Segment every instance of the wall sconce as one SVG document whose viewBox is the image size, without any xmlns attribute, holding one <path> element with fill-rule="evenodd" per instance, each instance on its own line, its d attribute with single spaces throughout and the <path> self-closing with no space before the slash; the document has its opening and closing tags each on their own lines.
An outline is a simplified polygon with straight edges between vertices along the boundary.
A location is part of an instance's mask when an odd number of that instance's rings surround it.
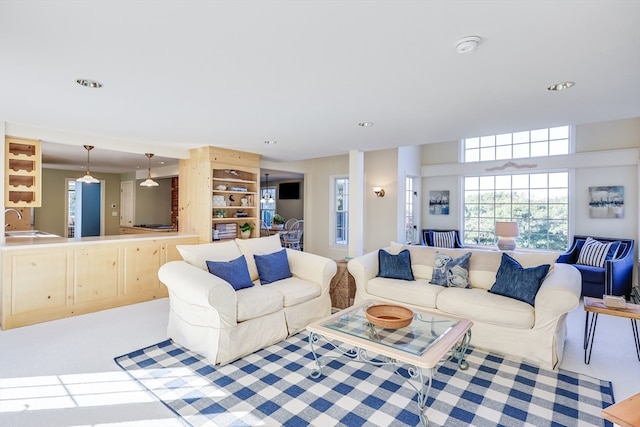
<svg viewBox="0 0 640 427">
<path fill-rule="evenodd" d="M 511 250 L 515 250 L 516 246 L 515 237 L 519 236 L 519 227 L 517 222 L 513 221 L 506 221 L 502 222 L 498 221 L 495 224 L 495 229 L 494 233 L 499 239 L 497 245 L 500 250 L 504 251 Z"/>
<path fill-rule="evenodd" d="M 377 197 L 384 197 L 385 193 L 384 189 L 380 188 L 382 187 L 375 186 L 377 187 L 373 187 L 373 190 Z"/>
</svg>

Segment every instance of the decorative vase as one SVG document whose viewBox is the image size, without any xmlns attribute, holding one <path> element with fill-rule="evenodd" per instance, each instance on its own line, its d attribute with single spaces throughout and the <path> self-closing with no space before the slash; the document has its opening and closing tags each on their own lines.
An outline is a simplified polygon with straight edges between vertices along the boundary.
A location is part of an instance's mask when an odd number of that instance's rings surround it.
<svg viewBox="0 0 640 427">
<path fill-rule="evenodd" d="M 251 230 L 241 230 L 241 238 L 244 239 L 248 239 L 251 235 Z"/>
</svg>

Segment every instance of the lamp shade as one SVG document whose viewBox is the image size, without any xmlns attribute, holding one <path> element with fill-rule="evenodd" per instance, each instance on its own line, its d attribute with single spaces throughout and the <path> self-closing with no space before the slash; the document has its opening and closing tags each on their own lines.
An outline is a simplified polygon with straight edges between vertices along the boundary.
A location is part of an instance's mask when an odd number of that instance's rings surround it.
<svg viewBox="0 0 640 427">
<path fill-rule="evenodd" d="M 496 221 L 495 224 L 495 235 L 501 237 L 515 237 L 519 236 L 519 227 L 517 222 L 513 221 Z"/>
</svg>

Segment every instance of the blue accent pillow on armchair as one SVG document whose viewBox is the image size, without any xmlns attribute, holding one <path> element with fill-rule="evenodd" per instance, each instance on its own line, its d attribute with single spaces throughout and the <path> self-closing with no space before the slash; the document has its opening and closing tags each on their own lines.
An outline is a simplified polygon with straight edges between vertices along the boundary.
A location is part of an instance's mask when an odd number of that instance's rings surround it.
<svg viewBox="0 0 640 427">
<path fill-rule="evenodd" d="M 254 255 L 254 257 L 261 285 L 265 285 L 280 280 L 292 277 L 292 274 L 289 267 L 288 259 L 286 249 L 281 250 L 270 254 L 262 255 Z"/>
<path fill-rule="evenodd" d="M 536 296 L 540 287 L 550 268 L 550 264 L 544 264 L 536 267 L 528 268 L 524 268 L 514 259 L 503 252 L 500 266 L 497 273 L 495 282 L 488 292 L 520 300 L 534 306 Z"/>
<path fill-rule="evenodd" d="M 407 281 L 411 281 L 415 280 L 412 271 L 411 265 L 410 252 L 406 249 L 403 250 L 396 255 L 393 255 L 381 248 L 378 253 L 378 260 L 379 268 L 378 277 L 407 280 Z"/>
<path fill-rule="evenodd" d="M 228 261 L 206 261 L 207 267 L 210 273 L 228 282 L 236 291 L 245 288 L 251 287 L 254 285 L 250 277 L 245 257 L 243 255 L 235 259 Z"/>
</svg>

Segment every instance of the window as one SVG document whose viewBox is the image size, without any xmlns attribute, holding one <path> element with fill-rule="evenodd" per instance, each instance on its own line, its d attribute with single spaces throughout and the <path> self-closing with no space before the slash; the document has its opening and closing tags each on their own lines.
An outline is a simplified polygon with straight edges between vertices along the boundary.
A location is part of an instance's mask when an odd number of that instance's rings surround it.
<svg viewBox="0 0 640 427">
<path fill-rule="evenodd" d="M 417 204 L 418 194 L 417 185 L 418 179 L 417 177 L 406 176 L 405 181 L 405 235 L 406 243 L 412 244 L 420 242 L 418 241 L 419 236 L 416 223 L 418 215 L 417 209 L 418 203 Z"/>
<path fill-rule="evenodd" d="M 333 244 L 344 245 L 348 245 L 348 217 L 349 205 L 348 201 L 349 197 L 349 179 L 345 177 L 335 177 L 333 180 L 333 199 L 335 220 L 334 227 L 334 239 Z"/>
<path fill-rule="evenodd" d="M 275 193 L 275 187 L 264 187 L 260 190 L 262 191 L 261 204 L 261 219 L 267 227 L 271 227 L 271 223 L 276 210 Z"/>
<path fill-rule="evenodd" d="M 479 137 L 468 138 L 463 141 L 463 149 L 464 157 L 463 162 L 468 163 L 473 162 L 536 157 L 569 154 L 569 126 L 558 127 Z"/>
<path fill-rule="evenodd" d="M 495 221 L 517 221 L 521 232 L 517 240 L 518 247 L 559 250 L 564 250 L 568 245 L 569 185 L 569 171 L 538 171 L 530 173 L 468 176 L 464 178 L 464 243 L 469 244 L 492 245 L 497 241 L 494 232 Z M 571 151 L 569 126 L 558 127 L 463 139 L 464 163 L 551 156 L 567 154 Z"/>
<path fill-rule="evenodd" d="M 520 228 L 520 235 L 517 239 L 518 247 L 557 250 L 565 250 L 568 246 L 568 216 L 569 204 L 568 171 L 508 175 L 470 176 L 464 177 L 464 244 L 494 245 L 496 239 L 494 232 L 495 221 L 517 221 Z"/>
</svg>

